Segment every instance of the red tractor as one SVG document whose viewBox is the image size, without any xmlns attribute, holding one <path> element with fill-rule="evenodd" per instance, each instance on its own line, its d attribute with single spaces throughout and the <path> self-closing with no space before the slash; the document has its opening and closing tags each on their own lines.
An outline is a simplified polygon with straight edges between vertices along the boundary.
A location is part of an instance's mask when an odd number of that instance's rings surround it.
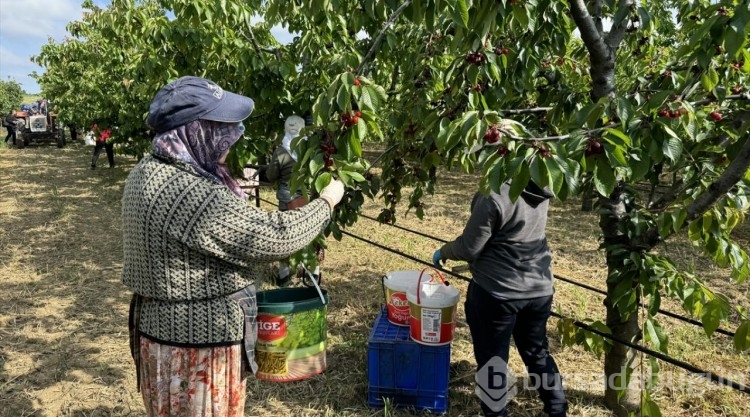
<svg viewBox="0 0 750 417">
<path fill-rule="evenodd" d="M 18 128 L 18 136 L 16 143 L 18 148 L 23 148 L 33 142 L 39 143 L 44 142 L 55 142 L 58 148 L 64 147 L 66 143 L 64 131 L 64 126 L 57 121 L 56 113 L 49 110 L 49 102 L 46 100 L 40 100 L 37 105 L 29 110 L 21 111 L 16 113 Z"/>
</svg>

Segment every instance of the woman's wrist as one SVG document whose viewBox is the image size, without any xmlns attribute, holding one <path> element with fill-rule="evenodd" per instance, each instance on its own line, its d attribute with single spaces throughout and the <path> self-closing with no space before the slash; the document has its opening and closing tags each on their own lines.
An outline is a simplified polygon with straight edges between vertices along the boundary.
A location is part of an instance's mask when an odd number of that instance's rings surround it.
<svg viewBox="0 0 750 417">
<path fill-rule="evenodd" d="M 325 201 L 328 205 L 331 212 L 333 211 L 335 205 L 334 205 L 333 201 L 330 197 L 326 196 L 320 196 L 319 198 Z"/>
</svg>

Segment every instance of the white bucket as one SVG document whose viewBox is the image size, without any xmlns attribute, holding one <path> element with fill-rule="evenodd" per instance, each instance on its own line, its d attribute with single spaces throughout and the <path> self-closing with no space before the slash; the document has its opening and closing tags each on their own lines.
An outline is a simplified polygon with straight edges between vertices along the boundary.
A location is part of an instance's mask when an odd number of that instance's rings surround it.
<svg viewBox="0 0 750 417">
<path fill-rule="evenodd" d="M 383 284 L 385 288 L 385 295 L 388 321 L 396 325 L 409 326 L 409 306 L 407 298 L 407 292 L 410 288 L 415 289 L 421 272 L 417 270 L 401 270 L 390 272 L 383 277 Z"/>
<path fill-rule="evenodd" d="M 428 281 L 423 278 L 427 268 L 420 273 L 416 286 L 410 288 L 407 292 L 407 300 L 409 304 L 409 322 L 411 339 L 419 343 L 429 345 L 442 345 L 451 343 L 454 335 L 456 310 L 460 295 L 457 288 L 447 285 L 446 281 L 438 271 L 433 269 L 434 273 Z"/>
</svg>

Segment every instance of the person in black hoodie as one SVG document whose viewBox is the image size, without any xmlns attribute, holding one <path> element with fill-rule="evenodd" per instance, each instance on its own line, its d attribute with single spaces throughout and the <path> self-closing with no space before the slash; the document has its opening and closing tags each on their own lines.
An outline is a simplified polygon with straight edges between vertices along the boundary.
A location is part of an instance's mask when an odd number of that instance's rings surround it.
<svg viewBox="0 0 750 417">
<path fill-rule="evenodd" d="M 3 125 L 7 130 L 7 135 L 5 139 L 5 143 L 8 143 L 12 138 L 12 144 L 16 145 L 17 136 L 16 138 L 17 124 L 17 119 L 15 110 L 11 110 L 8 114 L 3 120 Z"/>
<path fill-rule="evenodd" d="M 477 192 L 471 204 L 471 214 L 461 236 L 443 246 L 433 254 L 433 262 L 438 268 L 446 260 L 467 261 L 473 278 L 469 286 L 464 307 L 473 342 L 473 347 L 478 370 L 477 381 L 484 376 L 478 372 L 489 372 L 491 378 L 499 377 L 500 381 L 493 380 L 494 394 L 500 389 L 503 395 L 489 396 L 478 387 L 477 392 L 482 400 L 482 407 L 485 417 L 507 417 L 506 405 L 513 387 L 508 386 L 506 374 L 511 335 L 544 404 L 544 411 L 552 417 L 565 417 L 568 407 L 559 370 L 548 349 L 546 326 L 550 313 L 554 290 L 551 266 L 551 252 L 547 244 L 545 232 L 549 202 L 552 196 L 548 189 L 543 189 L 530 181 L 516 202 L 510 200 L 510 185 L 504 184 L 498 193 L 492 192 L 487 196 Z"/>
</svg>

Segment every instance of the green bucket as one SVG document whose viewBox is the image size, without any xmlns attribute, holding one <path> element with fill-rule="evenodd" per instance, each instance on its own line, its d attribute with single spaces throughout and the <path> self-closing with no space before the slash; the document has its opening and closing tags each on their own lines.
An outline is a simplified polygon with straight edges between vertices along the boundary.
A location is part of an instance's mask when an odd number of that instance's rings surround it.
<svg viewBox="0 0 750 417">
<path fill-rule="evenodd" d="M 326 291 L 318 288 L 303 288 L 284 288 L 265 291 L 257 293 L 258 315 L 258 336 L 255 359 L 258 365 L 257 378 L 268 381 L 285 382 L 305 379 L 324 372 L 326 366 L 327 314 L 328 295 Z"/>
</svg>

